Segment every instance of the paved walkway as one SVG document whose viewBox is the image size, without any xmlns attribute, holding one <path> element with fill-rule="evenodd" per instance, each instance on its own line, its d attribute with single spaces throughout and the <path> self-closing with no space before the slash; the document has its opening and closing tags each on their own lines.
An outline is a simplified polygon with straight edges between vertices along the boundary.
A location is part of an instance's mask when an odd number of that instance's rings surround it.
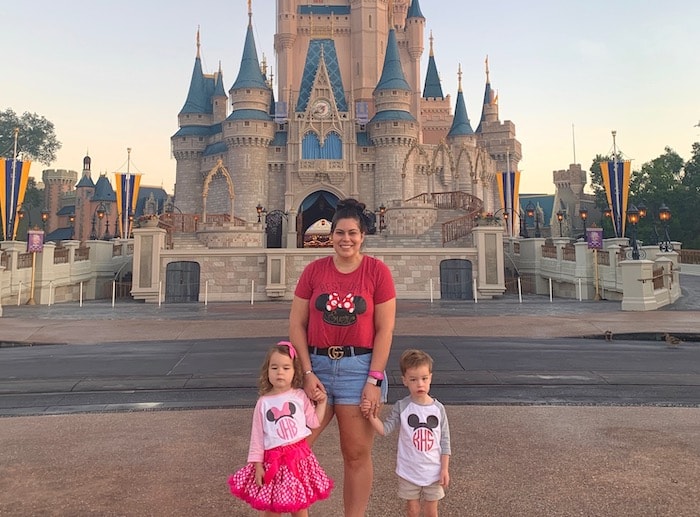
<svg viewBox="0 0 700 517">
<path fill-rule="evenodd" d="M 634 407 L 526 407 L 448 406 L 453 452 L 451 465 L 452 483 L 441 506 L 441 516 L 522 516 L 615 515 L 697 516 L 700 488 L 700 408 Z M 0 418 L 0 515 L 205 516 L 256 514 L 227 494 L 226 475 L 243 464 L 247 449 L 251 409 L 225 409 L 158 412 L 143 412 Z M 289 305 L 285 303 L 159 306 L 128 303 L 113 308 L 106 302 L 45 307 L 5 307 L 0 323 L 0 342 L 9 345 L 56 343 L 79 345 L 131 341 L 267 336 L 284 334 Z M 700 318 L 694 290 L 675 308 L 647 313 L 621 312 L 619 302 L 582 302 L 532 297 L 461 303 L 400 301 L 396 335 L 436 336 L 441 335 L 512 336 L 538 338 L 648 332 L 700 333 Z M 394 473 L 395 437 L 376 438 L 374 487 L 368 516 L 401 516 Z M 342 516 L 342 464 L 338 456 L 337 429 L 331 426 L 315 446 L 316 455 L 338 483 L 330 499 L 314 506 L 311 516 Z"/>
</svg>

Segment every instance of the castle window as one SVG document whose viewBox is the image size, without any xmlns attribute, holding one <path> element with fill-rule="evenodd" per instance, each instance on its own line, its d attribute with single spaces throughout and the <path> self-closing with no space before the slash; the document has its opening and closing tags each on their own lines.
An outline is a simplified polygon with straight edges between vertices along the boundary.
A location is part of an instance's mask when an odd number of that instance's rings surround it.
<svg viewBox="0 0 700 517">
<path fill-rule="evenodd" d="M 324 141 L 323 145 L 321 145 L 318 135 L 312 132 L 305 134 L 302 143 L 302 159 L 342 159 L 342 141 L 337 133 L 332 132 L 327 135 Z"/>
<path fill-rule="evenodd" d="M 245 127 L 249 127 L 250 126 L 250 122 L 248 121 L 244 121 L 244 125 Z"/>
<path fill-rule="evenodd" d="M 393 123 L 393 127 L 398 127 L 399 125 L 399 123 L 395 121 Z"/>
<path fill-rule="evenodd" d="M 362 150 L 363 153 L 368 153 L 368 151 L 369 151 L 367 147 L 363 147 Z"/>
</svg>

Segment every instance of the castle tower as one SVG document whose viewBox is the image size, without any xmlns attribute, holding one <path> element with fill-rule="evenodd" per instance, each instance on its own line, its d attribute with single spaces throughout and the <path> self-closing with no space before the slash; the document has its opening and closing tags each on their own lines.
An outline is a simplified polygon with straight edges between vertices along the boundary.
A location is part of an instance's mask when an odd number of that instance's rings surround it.
<svg viewBox="0 0 700 517">
<path fill-rule="evenodd" d="M 260 68 L 252 27 L 252 13 L 249 9 L 249 19 L 239 73 L 229 92 L 232 105 L 232 112 L 223 125 L 223 139 L 228 149 L 227 158 L 229 172 L 234 185 L 247 195 L 235 199 L 235 216 L 250 220 L 256 212 L 256 205 L 268 206 L 267 157 L 267 150 L 275 135 L 275 123 L 270 115 L 272 99 L 272 93 Z M 217 206 L 217 199 L 209 197 L 207 203 L 208 210 L 221 212 L 225 211 L 226 199 L 219 198 L 218 202 L 224 206 Z M 209 192 L 226 191 L 222 188 L 212 188 Z"/>
<path fill-rule="evenodd" d="M 82 177 L 75 187 L 75 206 L 74 239 L 84 241 L 89 239 L 91 230 L 91 218 L 93 214 L 91 207 L 91 200 L 94 193 L 95 185 L 91 177 L 91 161 L 90 157 L 86 155 L 83 161 L 83 168 Z"/>
<path fill-rule="evenodd" d="M 412 91 L 404 75 L 399 57 L 399 52 L 394 29 L 389 31 L 384 64 L 381 77 L 374 91 L 374 99 L 377 112 L 368 125 L 370 138 L 376 149 L 375 200 L 382 203 L 395 200 L 401 200 L 414 196 L 413 167 L 405 161 L 412 146 L 416 143 L 418 138 L 419 124 L 410 112 L 412 100 Z"/>
<path fill-rule="evenodd" d="M 63 225 L 64 221 L 58 214 L 63 205 L 63 200 L 65 195 L 71 192 L 78 179 L 78 171 L 61 169 L 46 169 L 42 171 L 42 180 L 44 184 L 44 194 L 45 198 L 44 203 L 49 215 L 46 224 L 46 234 L 50 233 Z"/>
<path fill-rule="evenodd" d="M 207 144 L 205 137 L 209 135 L 212 122 L 213 104 L 207 89 L 207 80 L 203 72 L 200 53 L 200 37 L 198 29 L 197 34 L 197 51 L 189 88 L 185 104 L 178 115 L 179 130 L 171 137 L 172 151 L 177 163 L 176 168 L 175 196 L 178 209 L 184 213 L 201 213 L 202 209 L 201 197 L 202 193 L 202 180 L 200 166 L 203 154 Z M 181 191 L 185 195 L 178 195 Z"/>
<path fill-rule="evenodd" d="M 458 93 L 451 127 L 447 135 L 447 140 L 452 147 L 453 154 L 456 158 L 457 189 L 470 193 L 474 193 L 472 181 L 474 174 L 471 164 L 475 162 L 474 155 L 474 151 L 476 147 L 476 138 L 468 116 L 462 88 L 462 71 L 460 66 L 458 73 Z"/>
<path fill-rule="evenodd" d="M 434 39 L 431 31 L 430 38 L 429 57 L 422 97 L 420 103 L 421 138 L 423 144 L 438 145 L 446 136 L 451 127 L 450 96 L 443 94 L 441 83 L 436 64 L 433 45 Z"/>
<path fill-rule="evenodd" d="M 420 9 L 419 0 L 412 0 L 407 12 L 406 17 L 405 32 L 407 36 L 407 51 L 409 59 L 407 69 L 408 81 L 411 87 L 413 94 L 411 112 L 418 119 L 421 112 L 421 75 L 420 62 L 424 49 L 425 25 L 426 21 Z M 432 51 L 432 38 L 431 40 L 431 53 Z"/>
</svg>

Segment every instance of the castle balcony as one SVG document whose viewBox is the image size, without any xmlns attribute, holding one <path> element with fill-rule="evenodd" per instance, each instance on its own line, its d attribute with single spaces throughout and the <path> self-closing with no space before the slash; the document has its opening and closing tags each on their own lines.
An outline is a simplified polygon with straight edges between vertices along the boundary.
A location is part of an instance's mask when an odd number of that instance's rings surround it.
<svg viewBox="0 0 700 517">
<path fill-rule="evenodd" d="M 321 181 L 327 181 L 334 185 L 340 185 L 348 173 L 347 166 L 345 160 L 333 160 L 315 159 L 313 160 L 299 160 L 297 170 L 302 184 L 309 185 Z"/>
</svg>

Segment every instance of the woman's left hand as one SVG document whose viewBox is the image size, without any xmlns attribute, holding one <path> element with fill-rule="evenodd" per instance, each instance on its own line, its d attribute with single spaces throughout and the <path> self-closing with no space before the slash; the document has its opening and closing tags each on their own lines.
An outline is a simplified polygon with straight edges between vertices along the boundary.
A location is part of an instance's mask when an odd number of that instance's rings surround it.
<svg viewBox="0 0 700 517">
<path fill-rule="evenodd" d="M 372 416 L 378 417 L 381 406 L 381 388 L 370 383 L 366 383 L 363 389 L 361 400 L 363 401 L 360 406 L 361 412 L 365 418 Z"/>
</svg>

